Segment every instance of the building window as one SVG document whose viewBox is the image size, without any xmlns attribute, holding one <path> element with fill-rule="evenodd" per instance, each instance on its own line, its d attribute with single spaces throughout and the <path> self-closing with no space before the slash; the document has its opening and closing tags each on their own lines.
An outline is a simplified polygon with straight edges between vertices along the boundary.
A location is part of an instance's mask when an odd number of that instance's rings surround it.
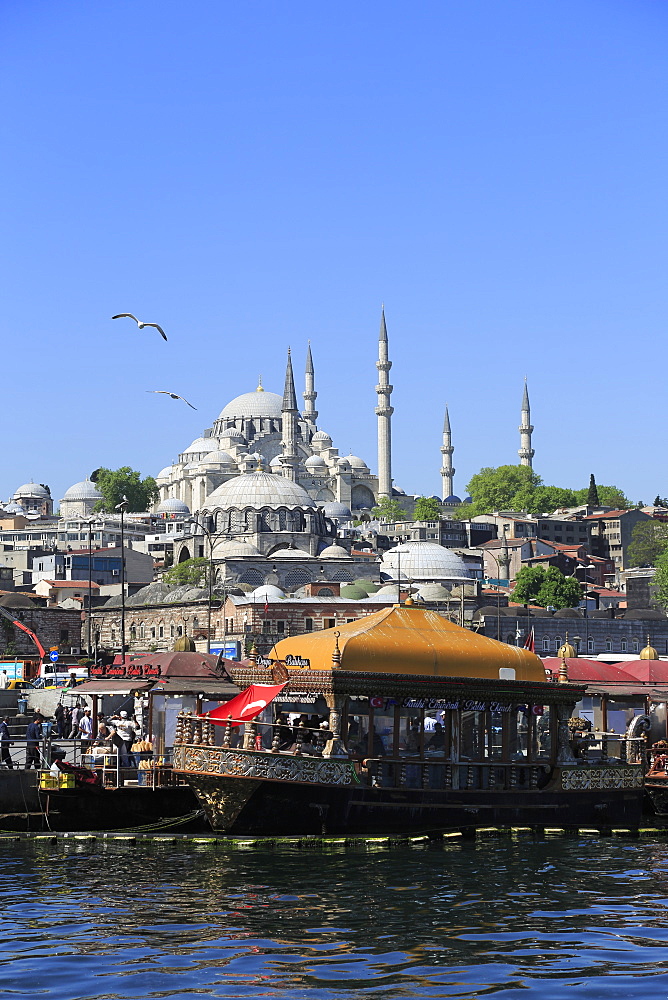
<svg viewBox="0 0 668 1000">
<path fill-rule="evenodd" d="M 587 648 L 589 653 L 593 652 L 594 650 L 594 639 L 590 637 L 587 641 Z"/>
<path fill-rule="evenodd" d="M 323 628 L 326 629 L 330 628 L 334 628 L 336 624 L 336 620 L 333 618 L 324 618 L 323 621 Z"/>
<path fill-rule="evenodd" d="M 156 638 L 156 631 L 155 627 L 151 627 L 150 633 L 152 634 L 150 636 L 152 640 Z"/>
<path fill-rule="evenodd" d="M 550 643 L 549 637 L 543 637 L 542 641 L 542 645 L 543 651 L 549 651 Z"/>
<path fill-rule="evenodd" d="M 313 632 L 313 618 L 307 617 L 304 622 L 305 632 Z"/>
<path fill-rule="evenodd" d="M 116 629 L 112 628 L 110 633 L 111 639 L 111 643 L 113 644 L 115 643 L 116 635 Z"/>
<path fill-rule="evenodd" d="M 164 636 L 164 626 L 160 625 L 158 629 L 158 635 L 161 640 Z"/>
<path fill-rule="evenodd" d="M 622 640 L 621 638 L 621 650 L 622 652 L 626 652 L 628 647 L 627 639 L 623 638 Z"/>
<path fill-rule="evenodd" d="M 145 637 L 145 626 L 141 623 L 139 630 L 139 638 L 143 640 Z"/>
<path fill-rule="evenodd" d="M 606 638 L 605 643 L 606 651 L 610 652 L 611 650 L 612 652 L 612 641 L 610 638 Z"/>
<path fill-rule="evenodd" d="M 194 617 L 193 620 L 193 630 L 195 630 L 199 628 L 199 621 L 198 617 Z"/>
<path fill-rule="evenodd" d="M 170 637 L 173 638 L 175 634 L 175 628 L 173 624 L 171 625 L 170 626 Z"/>
<path fill-rule="evenodd" d="M 183 635 L 183 626 L 179 625 L 178 627 L 177 625 L 177 636 L 180 637 Z"/>
<path fill-rule="evenodd" d="M 285 621 L 279 620 L 275 622 L 276 631 L 279 633 L 284 633 L 285 631 Z"/>
<path fill-rule="evenodd" d="M 636 637 L 633 640 L 633 651 L 635 652 L 639 652 L 639 641 Z"/>
<path fill-rule="evenodd" d="M 262 623 L 262 630 L 263 634 L 271 634 L 271 621 L 265 619 Z"/>
<path fill-rule="evenodd" d="M 131 641 L 135 641 L 137 637 L 137 633 L 136 628 L 133 624 L 130 629 L 130 637 Z"/>
<path fill-rule="evenodd" d="M 559 648 L 561 647 L 562 643 L 561 637 L 557 635 L 555 638 L 555 648 L 558 653 Z"/>
<path fill-rule="evenodd" d="M 60 643 L 69 643 L 69 629 L 60 629 Z"/>
</svg>

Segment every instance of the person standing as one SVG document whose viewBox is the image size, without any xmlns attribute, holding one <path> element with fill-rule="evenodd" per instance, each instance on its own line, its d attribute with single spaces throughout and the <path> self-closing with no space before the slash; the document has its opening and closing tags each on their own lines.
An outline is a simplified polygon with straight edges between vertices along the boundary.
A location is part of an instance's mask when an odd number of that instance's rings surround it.
<svg viewBox="0 0 668 1000">
<path fill-rule="evenodd" d="M 10 733 L 8 725 L 8 718 L 4 717 L 0 722 L 0 758 L 2 765 L 13 770 L 13 761 L 9 749 L 12 744 L 10 740 Z"/>
<path fill-rule="evenodd" d="M 132 746 L 136 740 L 136 735 L 131 720 L 129 719 L 127 711 L 120 711 L 116 725 L 118 733 L 125 745 L 125 755 L 128 761 L 128 766 L 132 766 L 135 762 L 132 752 Z"/>
<path fill-rule="evenodd" d="M 90 710 L 86 708 L 79 720 L 79 733 L 81 740 L 81 749 L 82 753 L 86 752 L 92 740 L 93 734 L 93 722 Z"/>
<path fill-rule="evenodd" d="M 26 736 L 26 760 L 25 769 L 29 769 L 34 765 L 36 769 L 40 768 L 39 744 L 42 738 L 42 725 L 43 719 L 41 715 L 35 715 L 33 722 L 27 727 Z"/>
<path fill-rule="evenodd" d="M 4 668 L 0 674 L 0 690 L 7 690 L 9 686 L 9 678 L 7 672 Z"/>
<path fill-rule="evenodd" d="M 54 713 L 54 720 L 55 718 L 57 736 L 62 739 L 66 737 L 65 726 L 64 728 L 65 718 L 65 709 L 61 702 L 56 707 Z"/>
<path fill-rule="evenodd" d="M 75 739 L 79 734 L 79 724 L 80 718 L 83 713 L 81 708 L 77 705 L 70 711 L 70 726 L 69 739 Z"/>
</svg>

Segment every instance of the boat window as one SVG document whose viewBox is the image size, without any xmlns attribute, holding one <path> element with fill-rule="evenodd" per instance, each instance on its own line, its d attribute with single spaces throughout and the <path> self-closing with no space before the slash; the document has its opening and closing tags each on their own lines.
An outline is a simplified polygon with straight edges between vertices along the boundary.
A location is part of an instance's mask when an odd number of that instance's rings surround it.
<svg viewBox="0 0 668 1000">
<path fill-rule="evenodd" d="M 372 723 L 373 727 L 372 736 L 371 757 L 393 756 L 394 750 L 394 705 L 383 708 L 374 709 Z"/>
<path fill-rule="evenodd" d="M 422 740 L 422 722 L 423 710 L 416 708 L 401 707 L 399 714 L 399 733 L 397 751 L 397 756 L 414 756 L 421 754 Z M 433 733 L 425 733 L 425 742 Z"/>
<path fill-rule="evenodd" d="M 485 756 L 491 759 L 500 759 L 503 755 L 503 725 L 504 713 L 497 711 L 491 711 L 487 713 L 487 728 L 485 744 Z"/>
<path fill-rule="evenodd" d="M 510 759 L 515 761 L 527 759 L 528 753 L 528 735 L 529 725 L 528 706 L 524 705 L 519 705 L 510 715 L 508 729 L 509 729 L 508 744 L 509 755 Z"/>
<path fill-rule="evenodd" d="M 480 711 L 461 711 L 460 734 L 460 760 L 480 760 L 483 754 L 485 730 L 485 713 Z"/>
<path fill-rule="evenodd" d="M 551 713 L 549 705 L 534 705 L 532 708 L 532 759 L 551 759 L 552 751 L 551 722 Z"/>
<path fill-rule="evenodd" d="M 351 698 L 348 702 L 347 714 L 343 732 L 344 742 L 350 752 L 357 756 L 366 757 L 368 753 L 369 711 L 368 698 Z"/>
</svg>

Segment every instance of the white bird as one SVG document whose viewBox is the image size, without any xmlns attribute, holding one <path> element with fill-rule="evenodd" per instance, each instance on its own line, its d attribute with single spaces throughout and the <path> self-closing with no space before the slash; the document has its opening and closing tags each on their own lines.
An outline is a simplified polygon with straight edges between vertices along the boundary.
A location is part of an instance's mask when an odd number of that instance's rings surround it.
<svg viewBox="0 0 668 1000">
<path fill-rule="evenodd" d="M 146 390 L 147 392 L 167 395 L 176 400 L 179 399 L 185 402 L 187 405 L 196 410 L 197 408 L 187 401 L 184 397 L 166 390 Z"/>
<path fill-rule="evenodd" d="M 155 323 L 146 323 L 139 320 L 132 314 L 127 313 L 125 314 L 119 314 L 112 317 L 112 319 L 127 318 L 133 319 L 137 324 L 139 329 L 143 329 L 145 327 L 153 327 L 157 329 L 165 341 L 168 339 L 161 327 Z"/>
</svg>

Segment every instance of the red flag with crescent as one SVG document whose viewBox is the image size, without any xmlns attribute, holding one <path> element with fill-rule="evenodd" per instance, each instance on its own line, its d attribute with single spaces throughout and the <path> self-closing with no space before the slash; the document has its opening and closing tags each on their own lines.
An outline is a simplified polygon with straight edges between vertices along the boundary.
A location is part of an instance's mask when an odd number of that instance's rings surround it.
<svg viewBox="0 0 668 1000">
<path fill-rule="evenodd" d="M 237 696 L 202 716 L 215 724 L 225 725 L 229 722 L 231 726 L 238 726 L 257 717 L 285 687 L 285 682 L 277 685 L 251 685 Z"/>
<path fill-rule="evenodd" d="M 524 644 L 524 648 L 529 650 L 535 654 L 535 641 L 534 628 L 531 629 L 526 638 Z"/>
</svg>

